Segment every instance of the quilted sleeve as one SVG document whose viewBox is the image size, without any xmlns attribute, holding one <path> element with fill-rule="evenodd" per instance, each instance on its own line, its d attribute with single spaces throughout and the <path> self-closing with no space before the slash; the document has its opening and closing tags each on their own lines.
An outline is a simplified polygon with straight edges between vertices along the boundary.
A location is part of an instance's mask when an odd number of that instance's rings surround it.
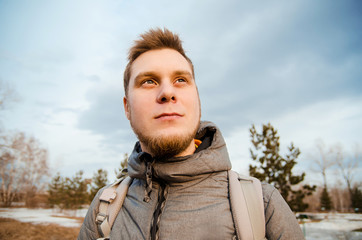
<svg viewBox="0 0 362 240">
<path fill-rule="evenodd" d="M 301 229 L 296 218 L 294 214 L 291 210 L 288 205 L 279 192 L 279 191 L 272 186 L 268 184 L 262 184 L 263 191 L 263 195 L 265 215 L 266 231 L 266 238 L 269 240 L 300 240 L 305 239 Z"/>
<path fill-rule="evenodd" d="M 83 223 L 82 225 L 77 239 L 80 240 L 93 240 L 97 239 L 101 237 L 98 231 L 98 227 L 96 223 L 96 216 L 98 211 L 100 200 L 99 202 L 99 197 L 104 188 L 103 188 L 98 191 L 98 192 L 94 198 L 89 208 Z"/>
</svg>

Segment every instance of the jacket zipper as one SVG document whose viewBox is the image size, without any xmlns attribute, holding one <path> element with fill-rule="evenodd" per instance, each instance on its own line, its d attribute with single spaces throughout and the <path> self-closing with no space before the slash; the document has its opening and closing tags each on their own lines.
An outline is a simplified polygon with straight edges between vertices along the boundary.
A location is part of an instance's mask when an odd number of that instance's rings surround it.
<svg viewBox="0 0 362 240">
<path fill-rule="evenodd" d="M 166 184 L 162 182 L 160 184 L 160 188 L 161 188 L 159 192 L 157 206 L 155 210 L 153 215 L 153 219 L 151 229 L 151 240 L 158 240 L 159 238 L 159 224 L 161 215 L 165 204 L 166 198 L 166 193 L 167 195 L 166 188 Z"/>
</svg>

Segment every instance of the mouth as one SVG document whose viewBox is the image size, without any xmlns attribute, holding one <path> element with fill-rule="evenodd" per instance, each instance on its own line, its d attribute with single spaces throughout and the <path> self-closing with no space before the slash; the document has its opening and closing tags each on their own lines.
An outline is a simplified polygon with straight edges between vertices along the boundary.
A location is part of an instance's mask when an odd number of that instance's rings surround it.
<svg viewBox="0 0 362 240">
<path fill-rule="evenodd" d="M 176 119 L 181 117 L 184 116 L 178 113 L 163 113 L 161 114 L 156 116 L 155 119 L 170 120 Z"/>
</svg>

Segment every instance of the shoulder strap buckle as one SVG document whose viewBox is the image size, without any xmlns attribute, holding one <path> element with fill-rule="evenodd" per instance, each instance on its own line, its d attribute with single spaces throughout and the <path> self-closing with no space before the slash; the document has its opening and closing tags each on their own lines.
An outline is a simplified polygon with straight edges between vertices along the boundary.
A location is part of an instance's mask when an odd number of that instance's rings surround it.
<svg viewBox="0 0 362 240">
<path fill-rule="evenodd" d="M 96 219 L 97 224 L 99 225 L 100 224 L 106 219 L 107 215 L 103 213 L 98 213 Z"/>
<path fill-rule="evenodd" d="M 111 187 L 111 188 L 104 189 L 99 199 L 102 201 L 109 203 L 111 203 L 116 197 L 116 193 L 115 189 Z"/>
<path fill-rule="evenodd" d="M 102 239 L 109 239 L 111 229 L 113 225 L 115 219 L 122 206 L 128 190 L 129 185 L 131 184 L 133 179 L 128 176 L 122 178 L 118 180 L 113 184 L 104 189 L 102 193 L 99 198 L 100 199 L 99 210 L 96 219 L 99 231 L 103 237 Z"/>
</svg>

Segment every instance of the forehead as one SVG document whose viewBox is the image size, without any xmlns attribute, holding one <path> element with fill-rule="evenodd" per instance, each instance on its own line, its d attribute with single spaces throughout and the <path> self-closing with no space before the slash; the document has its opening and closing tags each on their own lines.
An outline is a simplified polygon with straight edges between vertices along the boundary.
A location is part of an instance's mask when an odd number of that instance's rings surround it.
<svg viewBox="0 0 362 240">
<path fill-rule="evenodd" d="M 180 53 L 175 50 L 171 49 L 162 49 L 158 50 L 151 50 L 146 52 L 142 54 L 132 63 L 130 79 L 134 79 L 138 75 L 143 72 L 149 72 L 147 71 L 157 72 L 161 74 L 170 74 L 176 71 L 188 71 L 192 76 L 192 70 L 191 65 Z"/>
</svg>

